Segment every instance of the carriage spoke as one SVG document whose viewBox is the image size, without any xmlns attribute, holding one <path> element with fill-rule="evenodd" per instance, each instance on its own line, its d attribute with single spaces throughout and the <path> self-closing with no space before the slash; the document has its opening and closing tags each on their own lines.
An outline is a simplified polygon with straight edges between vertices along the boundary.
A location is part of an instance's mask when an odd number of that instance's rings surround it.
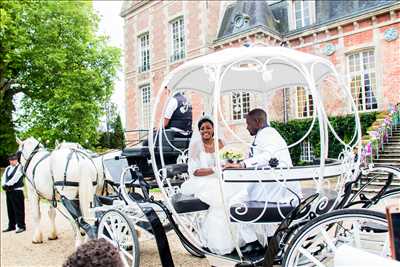
<svg viewBox="0 0 400 267">
<path fill-rule="evenodd" d="M 112 240 L 107 236 L 103 234 L 102 233 L 101 238 L 103 238 L 107 241 L 114 245 L 114 246 L 118 246 L 115 241 Z"/>
<path fill-rule="evenodd" d="M 354 237 L 355 247 L 357 248 L 361 248 L 360 230 L 360 224 L 356 221 L 354 221 L 353 224 L 353 229 Z"/>
<path fill-rule="evenodd" d="M 133 255 L 132 255 L 124 249 L 120 247 L 120 251 L 124 254 L 123 255 L 127 257 L 132 261 L 134 260 Z"/>
<path fill-rule="evenodd" d="M 119 233 L 117 232 L 117 228 L 115 224 L 115 222 L 116 218 L 112 218 L 111 223 L 111 227 L 113 231 L 114 235 L 114 239 L 115 238 L 117 243 L 119 244 Z"/>
<path fill-rule="evenodd" d="M 120 233 L 124 235 L 124 236 L 128 235 L 130 230 L 129 227 L 127 227 L 125 226 L 124 230 Z"/>
<path fill-rule="evenodd" d="M 122 258 L 123 264 L 124 266 L 129 267 L 130 266 L 125 256 L 121 250 L 119 254 L 120 254 L 120 256 L 121 260 Z"/>
<path fill-rule="evenodd" d="M 336 247 L 333 242 L 333 241 L 329 236 L 326 230 L 322 228 L 320 228 L 320 231 L 328 246 L 331 250 L 333 252 L 335 252 L 336 251 Z"/>
<path fill-rule="evenodd" d="M 106 224 L 105 222 L 104 227 L 107 231 L 109 234 L 111 239 L 115 239 L 115 235 L 113 231 L 111 230 L 110 225 L 109 226 L 107 222 Z"/>
<path fill-rule="evenodd" d="M 299 251 L 302 254 L 311 261 L 317 266 L 321 267 L 325 267 L 325 265 L 324 265 L 319 261 L 318 260 L 318 259 L 313 256 L 305 249 L 301 247 L 300 246 Z"/>
</svg>

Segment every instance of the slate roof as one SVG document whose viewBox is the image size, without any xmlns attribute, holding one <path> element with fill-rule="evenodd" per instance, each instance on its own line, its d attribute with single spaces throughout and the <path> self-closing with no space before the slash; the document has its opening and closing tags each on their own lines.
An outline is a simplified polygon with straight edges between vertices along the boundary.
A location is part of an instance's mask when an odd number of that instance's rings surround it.
<svg viewBox="0 0 400 267">
<path fill-rule="evenodd" d="M 230 5 L 226 8 L 224 16 L 217 36 L 220 38 L 240 32 L 246 30 L 250 28 L 254 28 L 258 26 L 264 26 L 273 31 L 279 33 L 278 23 L 277 23 L 267 2 L 263 1 L 239 1 L 235 3 Z"/>
<path fill-rule="evenodd" d="M 315 23 L 302 28 L 290 31 L 288 20 L 288 0 L 282 0 L 269 5 L 266 1 L 238 1 L 228 6 L 225 11 L 216 41 L 227 38 L 242 32 L 245 32 L 258 27 L 262 27 L 283 37 L 288 34 L 300 32 L 317 25 L 321 26 L 328 23 L 369 12 L 379 8 L 397 4 L 397 0 L 315 0 L 316 19 Z"/>
</svg>

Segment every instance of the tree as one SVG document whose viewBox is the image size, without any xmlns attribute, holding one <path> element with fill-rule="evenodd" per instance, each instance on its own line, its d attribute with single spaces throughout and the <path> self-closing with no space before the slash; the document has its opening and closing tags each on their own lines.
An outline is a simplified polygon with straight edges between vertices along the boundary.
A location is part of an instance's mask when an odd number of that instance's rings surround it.
<svg viewBox="0 0 400 267">
<path fill-rule="evenodd" d="M 100 133 L 101 138 L 100 139 L 98 145 L 104 148 L 110 148 L 121 149 L 125 147 L 125 141 L 124 130 L 122 126 L 121 118 L 118 112 L 116 104 L 112 103 L 107 103 L 105 107 L 104 107 L 106 115 L 106 131 Z"/>
<path fill-rule="evenodd" d="M 118 114 L 112 124 L 113 133 L 113 137 L 111 140 L 111 145 L 115 148 L 121 149 L 125 147 L 125 142 L 124 129 L 123 129 L 120 115 Z"/>
<path fill-rule="evenodd" d="M 90 144 L 95 144 L 98 136 L 96 129 L 99 124 L 102 113 L 102 107 L 109 100 L 112 93 L 113 84 L 119 64 L 120 53 L 119 49 L 107 45 L 107 38 L 103 36 L 96 36 L 98 24 L 98 17 L 93 10 L 91 2 L 61 1 L 0 1 L 0 8 L 0 107 L 4 114 L 1 118 L 1 143 L 15 143 L 14 125 L 11 114 L 14 108 L 12 101 L 14 95 L 20 92 L 24 94 L 22 101 L 22 115 L 16 123 L 22 128 L 25 136 L 30 135 L 48 140 L 52 143 L 57 139 Z M 2 149 L 0 153 L 5 153 Z"/>
</svg>

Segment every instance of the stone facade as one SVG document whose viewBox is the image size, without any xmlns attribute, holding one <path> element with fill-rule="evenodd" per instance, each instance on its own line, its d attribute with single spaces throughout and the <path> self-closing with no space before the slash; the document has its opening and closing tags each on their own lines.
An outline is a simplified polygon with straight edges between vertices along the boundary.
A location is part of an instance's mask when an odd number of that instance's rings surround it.
<svg viewBox="0 0 400 267">
<path fill-rule="evenodd" d="M 229 8 L 235 7 L 235 1 L 126 1 L 123 6 L 121 14 L 125 21 L 124 29 L 125 41 L 125 68 L 126 126 L 127 130 L 142 128 L 142 96 L 139 88 L 144 85 L 150 85 L 152 97 L 156 95 L 166 74 L 187 60 L 229 47 L 236 47 L 248 44 L 267 46 L 276 46 L 283 45 L 297 50 L 322 56 L 329 59 L 336 67 L 339 74 L 350 84 L 349 75 L 348 55 L 358 51 L 373 50 L 375 61 L 374 70 L 375 74 L 377 110 L 387 109 L 389 105 L 400 102 L 400 37 L 394 38 L 400 34 L 400 4 L 388 1 L 374 8 L 321 22 L 318 16 L 315 23 L 303 28 L 289 31 L 290 21 L 283 22 L 284 17 L 280 18 L 280 24 L 273 24 L 269 18 L 267 25 L 254 25 L 241 31 L 230 34 L 221 34 L 221 26 Z M 297 118 L 296 90 L 286 91 L 282 89 L 270 96 L 267 109 L 271 119 L 278 120 Z M 178 18 L 183 18 L 185 55 L 183 59 L 171 62 L 171 22 Z M 149 33 L 150 71 L 138 72 L 139 50 L 138 37 L 144 33 Z M 322 97 L 332 100 L 326 102 L 325 107 L 331 115 L 341 114 L 340 107 L 342 99 L 332 91 Z M 272 8 L 275 18 L 279 11 L 287 17 L 293 7 L 291 1 L 276 1 L 267 7 L 254 7 L 258 8 Z M 203 97 L 191 95 L 194 111 L 194 121 L 200 115 L 203 104 Z M 262 103 L 256 103 L 258 98 L 252 96 L 252 106 L 262 106 Z M 229 108 L 230 98 L 224 100 L 223 106 Z M 128 140 L 136 135 L 128 132 Z M 320 7 L 327 15 L 327 7 Z M 321 87 L 333 85 L 325 82 Z"/>
</svg>

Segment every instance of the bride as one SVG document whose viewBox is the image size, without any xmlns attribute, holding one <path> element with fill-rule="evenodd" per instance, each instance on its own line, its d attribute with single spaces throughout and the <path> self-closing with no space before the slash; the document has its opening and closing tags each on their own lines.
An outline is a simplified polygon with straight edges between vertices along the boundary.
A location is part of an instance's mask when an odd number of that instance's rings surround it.
<svg viewBox="0 0 400 267">
<path fill-rule="evenodd" d="M 182 194 L 193 195 L 210 206 L 207 214 L 201 226 L 200 232 L 200 236 L 203 246 L 207 247 L 210 251 L 221 255 L 231 253 L 235 247 L 235 243 L 232 237 L 225 214 L 223 201 L 218 179 L 219 178 L 215 171 L 216 161 L 214 135 L 214 124 L 212 120 L 204 116 L 197 124 L 199 132 L 195 132 L 192 137 L 189 148 L 189 162 L 188 166 L 190 179 L 183 183 L 181 188 Z M 219 150 L 224 146 L 222 140 L 218 139 Z M 229 196 L 225 196 L 225 200 L 229 200 Z"/>
</svg>

